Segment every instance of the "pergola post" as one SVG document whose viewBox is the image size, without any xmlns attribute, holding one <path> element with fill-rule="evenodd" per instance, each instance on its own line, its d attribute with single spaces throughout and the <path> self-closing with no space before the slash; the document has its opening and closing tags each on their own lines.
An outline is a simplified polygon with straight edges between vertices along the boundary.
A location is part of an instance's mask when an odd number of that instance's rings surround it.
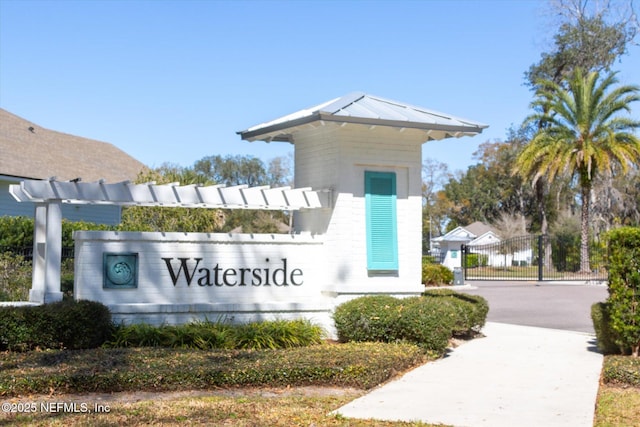
<svg viewBox="0 0 640 427">
<path fill-rule="evenodd" d="M 62 241 L 62 225 L 61 200 L 51 200 L 46 203 L 37 203 L 35 209 L 34 242 L 32 288 L 29 296 L 30 302 L 43 303 L 48 303 L 62 300 L 62 293 L 60 289 Z"/>
<path fill-rule="evenodd" d="M 44 302 L 48 303 L 62 300 L 61 283 L 61 266 L 62 244 L 62 223 L 61 200 L 50 201 L 47 205 L 46 220 L 46 239 L 45 262 L 46 266 L 45 271 L 45 287 Z"/>
<path fill-rule="evenodd" d="M 46 239 L 46 227 L 47 205 L 44 203 L 37 203 L 35 206 L 34 225 L 32 271 L 32 287 L 29 294 L 29 302 L 44 304 L 45 284 L 45 273 L 46 265 L 45 261 Z"/>
</svg>

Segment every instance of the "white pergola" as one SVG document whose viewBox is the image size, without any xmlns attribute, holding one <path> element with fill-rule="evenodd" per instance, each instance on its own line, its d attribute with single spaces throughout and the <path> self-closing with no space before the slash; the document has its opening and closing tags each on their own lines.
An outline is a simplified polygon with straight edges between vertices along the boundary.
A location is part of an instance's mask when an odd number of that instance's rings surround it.
<svg viewBox="0 0 640 427">
<path fill-rule="evenodd" d="M 9 193 L 19 202 L 30 202 L 35 204 L 35 218 L 32 287 L 29 298 L 30 302 L 43 303 L 62 300 L 62 294 L 59 290 L 62 242 L 62 224 L 61 203 L 131 206 L 179 207 L 194 208 L 227 209 L 296 210 L 328 207 L 330 202 L 329 191 L 314 191 L 310 188 L 301 188 L 295 189 L 288 187 L 271 188 L 267 186 L 251 187 L 244 185 L 233 186 L 217 185 L 210 186 L 148 183 L 136 184 L 127 181 L 107 184 L 103 181 L 84 183 L 80 179 L 69 181 L 59 181 L 53 177 L 47 180 L 25 180 L 16 185 L 10 185 Z"/>
</svg>

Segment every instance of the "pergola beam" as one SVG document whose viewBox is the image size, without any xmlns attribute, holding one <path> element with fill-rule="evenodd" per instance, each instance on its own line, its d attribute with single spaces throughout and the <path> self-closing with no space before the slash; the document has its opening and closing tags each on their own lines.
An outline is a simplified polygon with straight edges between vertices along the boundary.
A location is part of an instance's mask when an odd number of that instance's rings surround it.
<svg viewBox="0 0 640 427">
<path fill-rule="evenodd" d="M 244 185 L 231 186 L 217 185 L 206 186 L 190 185 L 181 186 L 177 183 L 157 185 L 154 183 L 134 184 L 127 181 L 110 184 L 101 181 L 89 183 L 70 181 L 53 180 L 24 180 L 18 185 L 10 185 L 10 192 L 17 201 L 22 202 L 47 203 L 51 201 L 72 204 L 104 204 L 126 206 L 200 207 L 201 208 L 293 210 L 321 208 L 323 205 L 321 196 L 310 188 L 293 189 L 289 187 L 270 188 L 269 186 L 251 187 Z"/>
</svg>

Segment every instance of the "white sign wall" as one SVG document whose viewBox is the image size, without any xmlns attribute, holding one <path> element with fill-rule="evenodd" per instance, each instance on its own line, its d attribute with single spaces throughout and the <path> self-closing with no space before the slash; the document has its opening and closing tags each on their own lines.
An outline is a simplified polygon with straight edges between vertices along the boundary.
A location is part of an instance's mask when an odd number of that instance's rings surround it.
<svg viewBox="0 0 640 427">
<path fill-rule="evenodd" d="M 324 246 L 322 240 L 309 234 L 295 235 L 113 232 L 97 232 L 81 231 L 74 234 L 76 244 L 75 261 L 75 298 L 99 301 L 109 306 L 115 319 L 130 322 L 144 321 L 155 324 L 166 323 L 179 323 L 192 320 L 218 320 L 222 317 L 240 321 L 272 317 L 293 318 L 303 314 L 326 325 L 332 305 L 330 300 L 323 294 L 327 266 L 322 262 Z"/>
</svg>

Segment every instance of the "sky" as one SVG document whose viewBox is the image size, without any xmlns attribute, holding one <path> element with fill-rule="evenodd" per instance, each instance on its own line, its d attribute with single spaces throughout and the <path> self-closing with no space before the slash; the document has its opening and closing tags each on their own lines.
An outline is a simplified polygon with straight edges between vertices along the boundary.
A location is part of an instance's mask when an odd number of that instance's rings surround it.
<svg viewBox="0 0 640 427">
<path fill-rule="evenodd" d="M 236 132 L 358 90 L 366 93 L 488 124 L 479 136 L 430 142 L 423 145 L 423 156 L 445 163 L 454 172 L 477 162 L 472 156 L 482 142 L 503 140 L 509 128 L 520 123 L 530 112 L 531 92 L 524 84 L 524 72 L 552 47 L 551 42 L 557 27 L 553 26 L 545 0 L 304 1 L 124 0 L 38 0 L 0 0 L 0 107 L 45 128 L 111 143 L 152 168 L 168 162 L 185 167 L 208 155 L 254 155 L 265 161 L 294 151 L 289 143 L 244 142 Z M 631 46 L 627 55 L 614 67 L 622 84 L 640 84 L 640 46 Z"/>
</svg>

